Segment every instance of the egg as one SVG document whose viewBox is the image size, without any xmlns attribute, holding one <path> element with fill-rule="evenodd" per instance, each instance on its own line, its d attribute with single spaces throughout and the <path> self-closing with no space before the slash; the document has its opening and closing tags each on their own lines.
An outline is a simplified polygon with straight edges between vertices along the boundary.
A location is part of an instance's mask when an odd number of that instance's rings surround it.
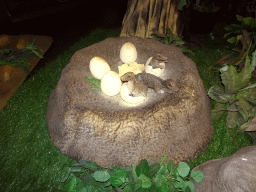
<svg viewBox="0 0 256 192">
<path fill-rule="evenodd" d="M 97 56 L 93 57 L 90 61 L 90 64 L 89 65 L 90 71 L 94 77 L 98 79 L 102 79 L 102 78 L 106 73 L 110 71 L 110 67 L 108 63 L 102 58 L 100 57 L 95 57 Z"/>
<path fill-rule="evenodd" d="M 125 103 L 134 104 L 138 104 L 142 102 L 147 98 L 143 96 L 134 97 L 129 95 L 130 93 L 128 88 L 127 83 L 124 83 L 122 86 L 120 91 L 120 95 L 123 101 L 127 102 Z"/>
<path fill-rule="evenodd" d="M 128 42 L 126 43 L 121 47 L 120 52 L 120 58 L 123 63 L 129 64 L 135 62 L 137 59 L 137 52 L 136 48 L 132 43 Z"/>
<path fill-rule="evenodd" d="M 149 64 L 153 57 L 150 57 L 147 61 L 145 65 L 145 69 L 146 73 L 149 73 L 154 75 L 158 77 L 160 77 L 163 73 L 165 69 L 157 68 L 153 69 L 153 67 L 149 65 Z M 165 66 L 165 65 L 164 61 L 163 63 L 159 63 L 159 65 L 161 65 Z"/>
<path fill-rule="evenodd" d="M 118 94 L 120 91 L 122 85 L 122 81 L 121 81 L 119 76 L 116 72 L 112 71 L 110 71 L 106 73 L 101 80 L 101 89 L 103 93 L 109 96 L 113 96 Z"/>
</svg>

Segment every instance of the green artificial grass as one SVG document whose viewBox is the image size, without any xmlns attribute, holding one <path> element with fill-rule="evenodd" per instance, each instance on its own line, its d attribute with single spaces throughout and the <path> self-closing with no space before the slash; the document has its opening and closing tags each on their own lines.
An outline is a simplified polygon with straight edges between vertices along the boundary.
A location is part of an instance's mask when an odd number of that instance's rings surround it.
<svg viewBox="0 0 256 192">
<path fill-rule="evenodd" d="M 23 83 L 16 93 L 12 97 L 4 108 L 0 113 L 0 128 L 1 132 L 0 139 L 0 187 L 1 191 L 55 191 L 65 191 L 64 184 L 60 182 L 68 175 L 68 166 L 75 161 L 61 153 L 52 143 L 48 135 L 46 118 L 47 106 L 49 95 L 56 85 L 60 77 L 62 69 L 68 64 L 73 54 L 78 50 L 103 40 L 109 37 L 114 37 L 118 36 L 117 32 L 111 30 L 101 29 L 96 29 L 89 35 L 83 38 L 69 49 L 61 54 L 52 62 L 46 65 L 31 77 Z M 230 156 L 242 147 L 252 145 L 250 138 L 246 134 L 240 133 L 236 135 L 227 136 L 225 122 L 226 118 L 224 114 L 219 120 L 213 122 L 214 128 L 214 133 L 209 146 L 205 152 L 188 164 L 193 168 L 209 160 L 219 158 Z M 223 55 L 229 51 L 224 48 L 206 50 L 194 49 L 195 55 L 191 57 L 196 63 L 206 90 L 208 90 L 212 85 L 221 83 L 218 71 L 214 69 L 209 72 L 209 68 Z M 210 102 L 214 105 L 214 101 Z"/>
</svg>

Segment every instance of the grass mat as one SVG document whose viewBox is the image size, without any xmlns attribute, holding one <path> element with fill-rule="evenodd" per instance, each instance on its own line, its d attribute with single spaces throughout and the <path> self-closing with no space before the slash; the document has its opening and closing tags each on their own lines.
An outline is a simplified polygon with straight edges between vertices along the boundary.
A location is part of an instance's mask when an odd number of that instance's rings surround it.
<svg viewBox="0 0 256 192">
<path fill-rule="evenodd" d="M 9 101 L 5 107 L 0 113 L 0 128 L 1 132 L 0 139 L 0 187 L 1 191 L 60 191 L 65 191 L 64 184 L 60 182 L 68 173 L 68 166 L 75 161 L 64 155 L 54 146 L 50 140 L 47 130 L 46 116 L 48 98 L 50 93 L 55 87 L 60 77 L 62 69 L 68 64 L 71 57 L 76 51 L 92 44 L 103 40 L 108 37 L 114 37 L 118 35 L 115 31 L 103 29 L 96 29 L 89 35 L 83 38 L 69 49 L 61 54 L 52 62 L 46 65 L 26 81 L 22 85 Z M 189 163 L 192 168 L 209 160 L 229 156 L 244 146 L 253 145 L 248 135 L 242 134 L 227 136 L 225 122 L 226 118 L 224 114 L 218 121 L 213 122 L 214 128 L 214 133 L 210 144 L 206 151 L 196 159 Z M 216 49 L 206 50 L 194 49 L 195 55 L 190 57 L 196 62 L 206 90 L 208 90 L 212 85 L 221 83 L 218 70 L 209 71 L 210 66 L 212 66 L 217 59 L 228 51 L 224 49 Z"/>
<path fill-rule="evenodd" d="M 21 85 L 5 107 L 0 113 L 0 128 L 1 132 L 0 139 L 0 191 L 11 191 L 15 192 L 22 191 L 65 191 L 61 181 L 68 173 L 67 167 L 74 161 L 61 153 L 51 142 L 48 134 L 46 118 L 47 106 L 48 99 L 51 92 L 56 86 L 62 70 L 69 62 L 73 54 L 78 50 L 105 39 L 112 36 L 118 36 L 117 32 L 110 30 L 98 29 L 91 32 L 91 34 L 83 38 L 69 49 L 57 57 L 53 62 L 46 65 Z"/>
</svg>

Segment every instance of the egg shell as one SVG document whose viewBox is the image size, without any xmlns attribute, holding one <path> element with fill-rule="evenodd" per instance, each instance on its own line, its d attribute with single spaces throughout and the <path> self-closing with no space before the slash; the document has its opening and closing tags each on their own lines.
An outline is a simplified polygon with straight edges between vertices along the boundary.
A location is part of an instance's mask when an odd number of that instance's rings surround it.
<svg viewBox="0 0 256 192">
<path fill-rule="evenodd" d="M 128 42 L 124 44 L 123 45 L 120 50 L 120 58 L 123 63 L 129 64 L 135 62 L 137 59 L 137 52 L 136 48 L 132 43 Z"/>
<path fill-rule="evenodd" d="M 120 91 L 122 85 L 122 81 L 121 81 L 119 76 L 116 72 L 112 71 L 110 71 L 106 73 L 101 80 L 101 89 L 103 93 L 109 96 L 113 96 L 118 94 Z"/>
<path fill-rule="evenodd" d="M 129 95 L 129 90 L 127 84 L 128 83 L 124 83 L 121 88 L 120 93 L 120 95 L 123 101 L 125 101 L 127 103 L 133 104 L 137 104 L 142 102 L 144 101 L 146 97 L 143 96 L 133 97 Z"/>
<path fill-rule="evenodd" d="M 106 73 L 110 71 L 110 67 L 108 63 L 102 58 L 100 57 L 93 57 L 90 61 L 90 66 L 89 64 L 90 71 L 94 77 L 98 79 L 102 79 L 102 78 Z"/>
<path fill-rule="evenodd" d="M 160 77 L 163 73 L 165 69 L 157 68 L 153 69 L 153 67 L 149 65 L 149 64 L 153 57 L 150 57 L 147 61 L 145 65 L 145 72 L 148 73 L 152 74 L 158 77 Z M 164 61 L 163 63 L 158 63 L 161 65 L 165 66 L 165 65 Z"/>
<path fill-rule="evenodd" d="M 134 62 L 129 65 L 129 66 L 133 68 L 133 71 L 131 71 L 135 73 L 133 74 L 137 74 L 142 72 L 146 69 L 145 68 L 144 64 L 139 64 L 136 62 Z"/>
<path fill-rule="evenodd" d="M 126 73 L 128 72 L 132 72 L 133 70 L 134 69 L 127 64 L 122 64 L 124 65 L 118 66 L 119 74 L 120 77 Z"/>
</svg>

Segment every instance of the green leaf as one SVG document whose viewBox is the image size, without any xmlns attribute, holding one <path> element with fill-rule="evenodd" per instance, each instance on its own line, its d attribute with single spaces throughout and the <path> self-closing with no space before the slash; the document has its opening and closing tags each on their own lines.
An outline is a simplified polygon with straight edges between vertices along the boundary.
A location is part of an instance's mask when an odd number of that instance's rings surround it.
<svg viewBox="0 0 256 192">
<path fill-rule="evenodd" d="M 80 180 L 72 174 L 71 173 L 71 177 L 65 184 L 65 188 L 70 192 L 76 192 L 78 187 L 79 182 Z"/>
<path fill-rule="evenodd" d="M 150 178 L 149 178 L 143 174 L 142 173 L 139 177 L 139 180 L 140 178 L 142 182 L 142 186 L 140 187 L 145 188 L 149 188 L 152 184 Z"/>
<path fill-rule="evenodd" d="M 136 180 L 138 181 L 132 181 L 127 184 L 122 191 L 123 192 L 129 192 L 136 191 L 141 188 L 142 184 L 142 181 L 140 180 Z"/>
<path fill-rule="evenodd" d="M 251 67 L 251 71 L 254 71 L 256 66 L 256 51 L 252 53 L 252 58 Z"/>
<path fill-rule="evenodd" d="M 165 175 L 161 174 L 157 174 L 155 178 L 154 177 L 154 182 L 156 185 L 156 186 L 160 187 L 162 184 L 163 183 L 167 182 L 166 177 Z"/>
<path fill-rule="evenodd" d="M 255 26 L 255 19 L 252 17 L 247 17 L 242 19 L 244 20 L 242 22 L 246 25 L 251 27 L 252 28 L 256 27 Z"/>
<path fill-rule="evenodd" d="M 197 170 L 191 172 L 191 176 L 196 182 L 200 182 L 203 181 L 204 177 L 204 175 L 203 171 Z"/>
<path fill-rule="evenodd" d="M 174 185 L 176 189 L 180 188 L 181 189 L 185 187 L 183 186 L 187 186 L 186 185 L 182 178 L 181 177 L 177 177 L 176 181 L 177 179 L 177 181 L 174 182 Z"/>
<path fill-rule="evenodd" d="M 169 161 L 167 165 L 167 168 L 170 174 L 174 174 L 175 167 L 172 161 Z"/>
<path fill-rule="evenodd" d="M 70 167 L 70 172 L 80 172 L 82 169 L 82 167 Z"/>
<path fill-rule="evenodd" d="M 236 15 L 237 20 L 242 22 L 243 21 L 243 17 L 242 16 Z"/>
<path fill-rule="evenodd" d="M 218 103 L 216 103 L 213 110 L 211 111 L 212 119 L 212 120 L 216 120 L 220 118 L 224 112 L 224 111 L 226 108 L 226 104 Z"/>
<path fill-rule="evenodd" d="M 161 37 L 155 34 L 151 34 L 151 35 L 153 38 L 162 42 L 164 41 L 164 39 L 168 38 L 166 37 Z"/>
<path fill-rule="evenodd" d="M 184 6 L 187 7 L 188 7 L 189 3 L 188 4 L 187 0 L 180 0 L 179 3 L 178 9 L 181 10 L 182 10 Z"/>
<path fill-rule="evenodd" d="M 222 88 L 218 86 L 215 86 L 211 87 L 208 91 L 208 93 L 209 97 L 219 103 L 223 103 L 224 104 L 228 102 L 231 103 L 235 100 L 234 99 L 233 96 L 232 98 L 230 94 L 226 94 Z"/>
<path fill-rule="evenodd" d="M 253 84 L 244 88 L 239 91 L 242 91 L 247 89 L 251 89 L 256 87 L 256 83 Z"/>
<path fill-rule="evenodd" d="M 167 166 L 164 166 L 162 165 L 159 170 L 157 174 L 164 174 L 168 173 L 168 171 Z"/>
<path fill-rule="evenodd" d="M 226 25 L 225 30 L 230 31 L 232 32 L 230 33 L 235 33 L 233 32 L 237 33 L 241 33 L 241 29 L 242 31 L 241 26 L 242 25 L 236 24 L 232 24 L 227 26 Z"/>
<path fill-rule="evenodd" d="M 248 55 L 246 55 L 246 59 L 244 68 L 243 69 L 239 74 L 240 78 L 241 79 L 243 84 L 241 88 L 243 88 L 248 85 L 249 81 L 251 77 L 251 73 L 253 72 L 253 68 L 252 68 L 250 60 Z"/>
<path fill-rule="evenodd" d="M 183 47 L 179 47 L 183 53 L 188 53 L 195 54 L 193 52 L 185 47 L 181 46 Z"/>
<path fill-rule="evenodd" d="M 189 174 L 190 168 L 188 164 L 184 162 L 180 162 L 178 165 L 177 169 L 179 174 L 181 177 L 185 177 Z"/>
<path fill-rule="evenodd" d="M 232 37 L 227 40 L 229 43 L 237 43 L 237 38 L 236 37 Z"/>
<path fill-rule="evenodd" d="M 42 58 L 44 57 L 40 55 L 37 51 L 33 50 L 31 50 L 37 57 Z"/>
<path fill-rule="evenodd" d="M 149 165 L 146 159 L 142 159 L 138 165 L 136 167 L 136 173 L 138 177 L 142 174 L 143 174 L 148 177 L 150 177 L 150 170 Z"/>
<path fill-rule="evenodd" d="M 160 165 L 157 163 L 153 163 L 155 164 L 150 165 L 149 169 L 150 167 L 150 178 L 152 179 L 157 173 L 160 169 Z"/>
<path fill-rule="evenodd" d="M 89 77 L 85 76 L 86 81 L 90 82 L 90 83 L 95 86 L 97 87 L 92 87 L 91 89 L 99 91 L 101 91 L 101 80 L 91 77 Z"/>
<path fill-rule="evenodd" d="M 185 181 L 186 186 L 188 186 L 191 192 L 195 191 L 194 190 L 194 184 L 190 181 Z"/>
<path fill-rule="evenodd" d="M 87 77 L 86 75 L 85 79 L 91 83 L 96 86 L 100 86 L 101 82 L 101 80 L 91 77 Z"/>
<path fill-rule="evenodd" d="M 110 176 L 108 172 L 107 173 L 107 169 L 106 171 L 96 171 L 93 175 L 93 176 L 95 180 L 100 182 L 104 182 L 108 180 L 109 180 Z"/>
<path fill-rule="evenodd" d="M 256 104 L 256 89 L 254 88 L 248 88 L 252 86 L 249 86 L 239 91 L 236 95 L 237 98 L 243 98 L 250 102 L 251 103 Z M 254 83 L 253 87 L 255 85 Z"/>
<path fill-rule="evenodd" d="M 119 187 L 121 185 L 125 182 L 126 182 L 128 178 L 127 177 L 127 172 L 126 172 L 122 170 L 119 170 L 115 172 L 110 178 L 110 180 L 111 184 L 115 187 Z"/>
<path fill-rule="evenodd" d="M 164 162 L 167 156 L 167 153 L 163 158 L 160 163 L 160 165 L 161 167 Z"/>
<path fill-rule="evenodd" d="M 253 107 L 254 106 L 252 106 L 242 97 L 237 97 L 237 99 L 239 99 L 236 103 L 236 104 L 238 107 L 240 113 L 243 117 L 245 121 L 247 121 L 249 116 L 249 113 Z"/>
<path fill-rule="evenodd" d="M 224 84 L 225 88 L 225 93 L 227 94 L 231 94 L 235 93 L 242 88 L 246 87 L 251 77 L 252 68 L 250 64 L 250 60 L 249 60 L 248 56 L 247 56 L 245 65 L 242 71 L 238 74 L 234 66 L 230 65 L 231 66 L 225 66 L 220 69 L 222 82 Z"/>
<path fill-rule="evenodd" d="M 185 43 L 180 36 L 177 35 L 175 39 L 176 44 L 179 46 L 181 46 L 185 44 Z"/>
<path fill-rule="evenodd" d="M 169 43 L 170 45 L 170 42 L 168 38 L 164 38 L 163 43 L 168 45 Z"/>
<path fill-rule="evenodd" d="M 179 174 L 177 168 L 175 167 L 173 176 L 174 176 L 175 179 L 179 178 Z"/>
<path fill-rule="evenodd" d="M 155 186 L 160 190 L 158 191 L 165 192 L 172 192 L 176 191 L 174 186 L 173 181 L 169 181 L 167 180 L 164 182 L 162 182 L 159 184 Z"/>
<path fill-rule="evenodd" d="M 135 192 L 163 192 L 159 190 L 155 185 L 151 185 L 151 187 L 149 188 L 141 188 L 137 191 Z M 131 192 L 133 192 L 132 190 Z"/>
<path fill-rule="evenodd" d="M 244 132 L 248 127 L 250 124 L 252 120 L 251 118 L 250 120 L 249 120 L 240 126 L 238 129 L 240 132 Z"/>
<path fill-rule="evenodd" d="M 228 111 L 227 120 L 227 127 L 230 128 L 235 128 L 237 126 L 238 118 L 239 120 L 238 112 L 233 112 L 238 109 L 236 107 L 236 106 L 234 103 L 230 105 L 227 105 L 227 110 L 230 110 Z"/>
<path fill-rule="evenodd" d="M 89 169 L 95 171 L 99 170 L 100 169 L 100 165 L 99 167 L 95 162 L 89 161 L 80 160 L 79 162 L 81 166 L 82 166 L 87 169 Z"/>
<path fill-rule="evenodd" d="M 168 38 L 169 44 L 174 42 L 175 40 L 175 35 L 171 33 L 170 29 L 168 27 Z"/>
<path fill-rule="evenodd" d="M 101 91 L 101 87 L 92 87 L 91 89 L 93 90 L 100 91 Z"/>
</svg>

